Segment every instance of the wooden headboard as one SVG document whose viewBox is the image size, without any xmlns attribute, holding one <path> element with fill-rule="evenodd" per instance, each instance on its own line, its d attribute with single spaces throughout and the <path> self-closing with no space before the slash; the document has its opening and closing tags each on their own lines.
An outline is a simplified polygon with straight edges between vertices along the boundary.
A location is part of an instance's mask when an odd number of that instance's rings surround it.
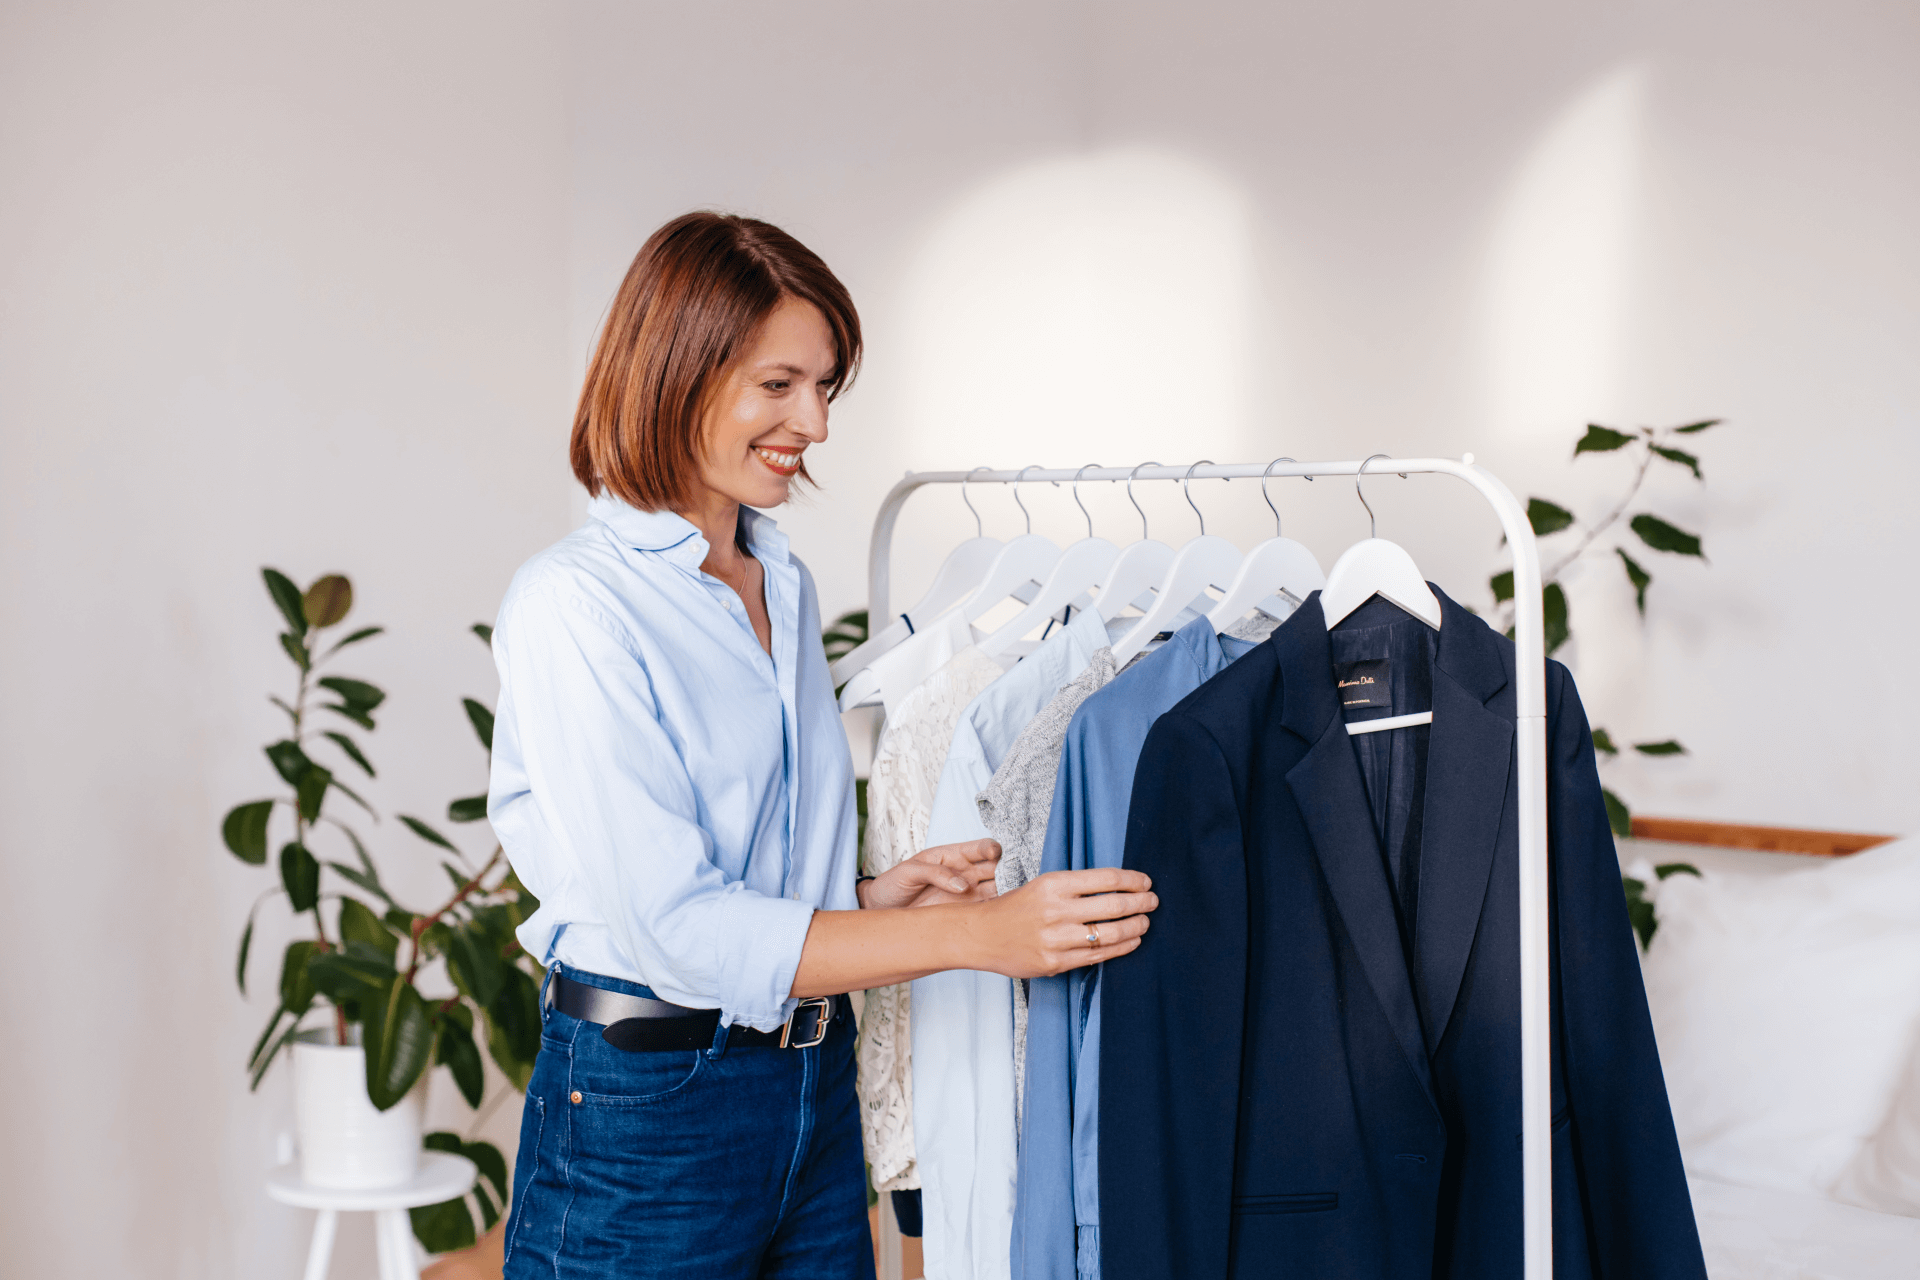
<svg viewBox="0 0 1920 1280">
<path fill-rule="evenodd" d="M 1636 816 L 1631 819 L 1632 836 L 1643 839 L 1731 848 L 1826 857 L 1848 856 L 1889 842 L 1898 837 L 1888 835 L 1760 826 L 1747 824 Z"/>
</svg>

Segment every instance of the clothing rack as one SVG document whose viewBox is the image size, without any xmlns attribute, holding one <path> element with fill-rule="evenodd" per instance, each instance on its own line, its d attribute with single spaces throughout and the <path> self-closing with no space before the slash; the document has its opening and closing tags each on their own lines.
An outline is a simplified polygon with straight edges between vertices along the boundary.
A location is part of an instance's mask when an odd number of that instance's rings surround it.
<svg viewBox="0 0 1920 1280">
<path fill-rule="evenodd" d="M 1363 460 L 1102 468 L 910 472 L 889 491 L 876 517 L 869 550 L 869 618 L 876 622 L 889 616 L 890 556 L 893 531 L 907 498 L 924 486 L 942 484 L 1009 484 L 1042 482 L 1217 479 L 1433 474 L 1454 476 L 1470 485 L 1496 513 L 1514 557 L 1515 640 L 1517 649 L 1516 734 L 1518 781 L 1518 883 L 1519 899 L 1524 1280 L 1552 1280 L 1550 1008 L 1547 857 L 1545 660 L 1542 583 L 1535 537 L 1523 506 L 1503 483 L 1466 454 L 1461 459 L 1376 457 Z"/>
</svg>

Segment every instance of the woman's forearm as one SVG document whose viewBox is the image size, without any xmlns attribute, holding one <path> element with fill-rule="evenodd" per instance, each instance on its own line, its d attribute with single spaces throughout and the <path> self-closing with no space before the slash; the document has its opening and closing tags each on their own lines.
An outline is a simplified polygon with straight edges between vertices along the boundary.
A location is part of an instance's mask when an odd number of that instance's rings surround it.
<svg viewBox="0 0 1920 1280">
<path fill-rule="evenodd" d="M 791 991 L 799 999 L 878 987 L 909 981 L 944 969 L 962 967 L 967 927 L 964 917 L 986 904 L 954 904 L 909 908 L 845 911 L 819 911 L 814 914 Z"/>
<path fill-rule="evenodd" d="M 893 985 L 947 969 L 974 969 L 1027 978 L 1050 975 L 1123 955 L 1137 947 L 1158 900 L 1145 874 L 1119 869 L 1050 872 L 1007 894 L 983 901 L 851 911 L 819 911 L 814 914 L 790 992 L 801 998 Z"/>
</svg>

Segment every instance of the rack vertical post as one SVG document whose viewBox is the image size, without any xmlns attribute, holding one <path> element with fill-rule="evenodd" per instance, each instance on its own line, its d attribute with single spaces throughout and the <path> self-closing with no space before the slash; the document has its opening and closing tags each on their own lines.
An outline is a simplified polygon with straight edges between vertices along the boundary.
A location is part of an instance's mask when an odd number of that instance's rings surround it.
<svg viewBox="0 0 1920 1280">
<path fill-rule="evenodd" d="M 1524 1280 L 1552 1280 L 1552 1204 L 1549 981 L 1545 667 L 1543 587 L 1535 538 L 1523 506 L 1495 475 L 1473 463 L 1470 454 L 1459 460 L 1443 458 L 1375 459 L 1369 474 L 1442 474 L 1465 481 L 1490 505 L 1499 521 L 1514 558 L 1518 862 L 1523 1209 Z M 894 529 L 908 496 L 924 486 L 936 484 L 1259 478 L 1358 476 L 1364 463 L 1355 461 L 1116 468 L 993 470 L 909 473 L 890 490 L 877 513 L 870 542 L 869 619 L 876 626 L 889 615 L 890 553 Z"/>
</svg>

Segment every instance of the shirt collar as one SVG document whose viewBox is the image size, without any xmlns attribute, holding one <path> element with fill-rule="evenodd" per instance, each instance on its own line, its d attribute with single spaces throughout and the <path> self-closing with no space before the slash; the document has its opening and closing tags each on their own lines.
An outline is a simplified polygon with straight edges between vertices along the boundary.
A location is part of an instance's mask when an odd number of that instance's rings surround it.
<svg viewBox="0 0 1920 1280">
<path fill-rule="evenodd" d="M 705 560 L 710 548 L 704 536 L 693 523 L 670 511 L 643 512 L 607 492 L 589 500 L 587 514 L 603 523 L 626 545 L 640 551 L 661 553 L 676 562 L 695 568 Z M 741 507 L 741 525 L 749 549 L 763 562 L 770 559 L 783 565 L 789 561 L 789 540 L 772 518 L 757 510 Z"/>
</svg>

